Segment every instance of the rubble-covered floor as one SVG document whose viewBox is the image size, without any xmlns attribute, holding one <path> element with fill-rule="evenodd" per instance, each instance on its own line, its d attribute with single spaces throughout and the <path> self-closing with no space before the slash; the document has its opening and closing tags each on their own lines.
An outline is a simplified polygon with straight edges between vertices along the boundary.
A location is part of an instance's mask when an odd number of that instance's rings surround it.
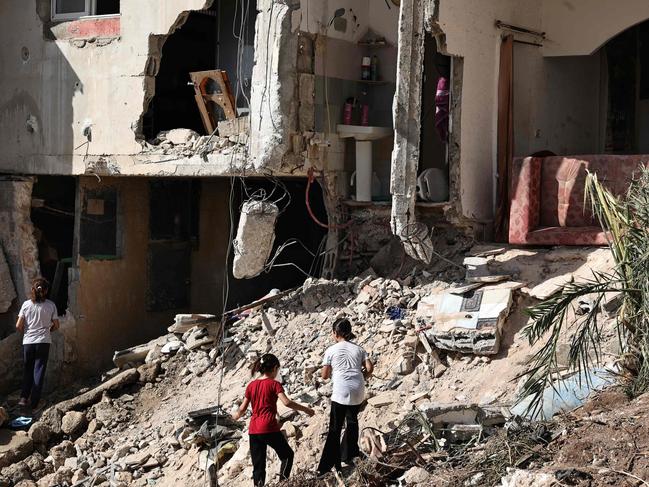
<svg viewBox="0 0 649 487">
<path fill-rule="evenodd" d="M 116 384 L 96 394 L 91 388 L 63 390 L 49 400 L 55 403 L 28 433 L 1 431 L 5 441 L 0 440 L 0 484 L 29 486 L 70 485 L 88 476 L 96 477 L 94 485 L 108 485 L 111 477 L 118 482 L 111 485 L 207 486 L 205 447 L 195 425 L 187 422 L 189 412 L 217 405 L 220 380 L 221 404 L 227 412 L 237 405 L 250 378 L 248 367 L 255 354 L 270 351 L 278 355 L 282 364 L 281 379 L 290 398 L 312 404 L 318 413 L 312 418 L 291 414 L 280 405 L 280 413 L 289 419 L 283 426 L 296 453 L 295 470 L 314 468 L 324 440 L 328 419 L 328 396 L 332 386 L 318 379 L 319 365 L 325 348 L 332 344 L 330 332 L 332 320 L 343 314 L 353 319 L 358 342 L 370 352 L 376 364 L 374 377 L 369 382 L 368 401 L 360 415 L 361 428 L 373 427 L 386 432 L 399 423 L 410 411 L 477 404 L 498 408 L 511 405 L 519 382 L 515 380 L 536 348 L 529 346 L 520 332 L 527 321 L 522 309 L 535 302 L 535 291 L 550 293 L 553 283 L 585 277 L 590 270 L 610 267 L 610 256 L 605 249 L 516 250 L 481 246 L 468 251 L 470 272 L 466 275 L 451 264 L 438 266 L 436 274 L 418 268 L 398 279 L 379 278 L 369 271 L 348 281 L 308 280 L 301 289 L 261 309 L 251 309 L 227 330 L 223 356 L 201 329 L 162 337 L 146 347 L 134 369 L 107 373 Z M 441 289 L 464 286 L 473 276 L 506 275 L 505 281 L 521 284 L 513 287 L 513 307 L 503 323 L 499 350 L 495 355 L 479 356 L 444 350 L 428 353 L 417 333 L 417 308 L 421 299 Z M 219 471 L 220 485 L 246 485 L 252 481 L 246 431 L 228 426 L 217 448 L 227 461 Z M 273 479 L 279 465 L 271 453 L 268 479 Z M 391 320 L 389 310 L 399 309 L 403 317 Z M 607 338 L 611 349 L 616 339 L 611 328 Z M 58 403 L 64 395 L 72 399 Z"/>
</svg>

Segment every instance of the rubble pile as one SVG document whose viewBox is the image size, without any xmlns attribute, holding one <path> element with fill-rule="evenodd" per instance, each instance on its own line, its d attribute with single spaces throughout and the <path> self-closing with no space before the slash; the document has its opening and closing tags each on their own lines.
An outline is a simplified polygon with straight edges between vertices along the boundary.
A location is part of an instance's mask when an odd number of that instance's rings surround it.
<svg viewBox="0 0 649 487">
<path fill-rule="evenodd" d="M 226 153 L 241 145 L 246 145 L 248 141 L 249 124 L 247 116 L 231 120 L 225 120 L 218 123 L 218 133 L 203 136 L 190 129 L 180 128 L 162 131 L 152 140 L 143 142 L 143 150 L 150 154 L 173 155 L 179 157 L 190 157 L 198 153 L 208 153 L 217 152 Z"/>
<path fill-rule="evenodd" d="M 7 438 L 0 439 L 0 486 L 19 485 L 25 486 L 75 485 L 84 479 L 96 486 L 205 486 L 219 477 L 219 485 L 248 485 L 252 472 L 245 422 L 232 422 L 228 414 L 239 404 L 250 379 L 250 366 L 262 353 L 273 352 L 282 362 L 279 377 L 289 398 L 315 408 L 315 417 L 300 415 L 278 403 L 283 428 L 295 453 L 295 469 L 314 469 L 326 435 L 331 382 L 320 379 L 319 370 L 325 349 L 332 344 L 331 326 L 338 317 L 351 319 L 357 343 L 367 350 L 376 366 L 367 388 L 367 402 L 360 413 L 361 444 L 369 459 L 399 458 L 402 462 L 389 476 L 427 477 L 425 466 L 448 462 L 456 448 L 466 449 L 502 428 L 516 392 L 516 378 L 524 369 L 526 359 L 534 352 L 520 332 L 527 320 L 522 310 L 531 299 L 513 271 L 505 278 L 483 278 L 478 283 L 466 277 L 455 283 L 434 280 L 435 276 L 416 269 L 402 279 L 379 278 L 371 269 L 347 281 L 307 279 L 301 288 L 274 294 L 233 312 L 223 323 L 212 315 L 178 315 L 166 334 L 145 344 L 115 352 L 115 369 L 104 374 L 103 382 L 93 388 L 69 391 L 66 399 L 47 408 L 26 431 L 0 430 Z M 441 339 L 437 324 L 445 322 L 444 333 L 461 336 L 482 331 L 477 322 L 489 317 L 493 339 L 486 348 L 474 337 L 470 348 L 460 338 L 453 347 Z M 449 295 L 460 296 L 462 317 L 470 323 L 457 322 L 448 327 L 449 310 L 442 304 Z M 268 479 L 273 479 L 280 467 L 274 455 L 269 455 Z M 394 439 L 394 431 L 405 431 L 406 437 L 416 449 Z M 571 259 L 570 271 L 578 267 Z"/>
</svg>

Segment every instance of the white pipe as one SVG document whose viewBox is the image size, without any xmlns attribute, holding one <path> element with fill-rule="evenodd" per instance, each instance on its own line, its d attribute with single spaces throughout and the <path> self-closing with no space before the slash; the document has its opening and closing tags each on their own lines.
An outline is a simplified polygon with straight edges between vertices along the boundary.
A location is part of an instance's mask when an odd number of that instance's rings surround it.
<svg viewBox="0 0 649 487">
<path fill-rule="evenodd" d="M 356 201 L 372 201 L 372 141 L 360 141 L 356 140 Z"/>
</svg>

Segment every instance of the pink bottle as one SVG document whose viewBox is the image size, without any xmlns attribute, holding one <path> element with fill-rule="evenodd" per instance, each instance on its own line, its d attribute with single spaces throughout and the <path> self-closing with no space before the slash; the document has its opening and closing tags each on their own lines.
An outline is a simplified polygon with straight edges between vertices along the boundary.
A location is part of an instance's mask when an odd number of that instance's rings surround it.
<svg viewBox="0 0 649 487">
<path fill-rule="evenodd" d="M 344 105 L 343 116 L 343 123 L 346 125 L 352 125 L 353 111 L 354 99 L 349 97 Z"/>
<path fill-rule="evenodd" d="M 364 104 L 362 105 L 361 114 L 361 125 L 364 126 L 368 126 L 369 124 L 369 106 L 368 104 Z"/>
</svg>

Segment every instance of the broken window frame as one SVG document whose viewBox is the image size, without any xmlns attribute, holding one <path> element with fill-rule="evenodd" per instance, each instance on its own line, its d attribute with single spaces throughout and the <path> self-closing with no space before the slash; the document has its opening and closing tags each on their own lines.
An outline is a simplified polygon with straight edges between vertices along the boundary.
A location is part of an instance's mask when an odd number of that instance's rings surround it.
<svg viewBox="0 0 649 487">
<path fill-rule="evenodd" d="M 118 12 L 109 14 L 96 15 L 97 7 L 97 0 L 85 0 L 85 6 L 84 11 L 65 13 L 56 13 L 57 7 L 62 0 L 51 0 L 51 21 L 58 21 L 75 20 L 88 17 L 99 18 L 119 16 L 122 12 Z"/>
</svg>

